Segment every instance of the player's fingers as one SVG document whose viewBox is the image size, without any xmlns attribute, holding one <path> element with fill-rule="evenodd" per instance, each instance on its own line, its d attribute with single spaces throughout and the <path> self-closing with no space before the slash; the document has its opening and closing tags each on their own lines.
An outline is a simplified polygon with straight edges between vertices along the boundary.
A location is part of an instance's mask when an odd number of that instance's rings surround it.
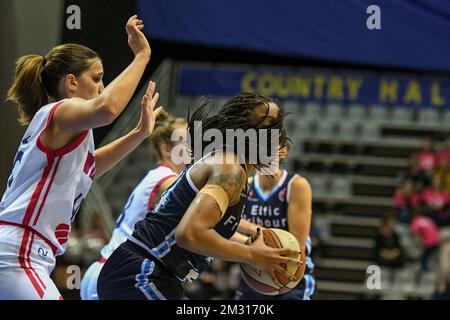
<svg viewBox="0 0 450 320">
<path fill-rule="evenodd" d="M 150 81 L 147 87 L 146 94 L 149 98 L 152 97 L 155 90 L 156 86 L 155 82 L 151 81 Z"/>
<path fill-rule="evenodd" d="M 276 272 L 277 272 L 291 280 L 292 279 L 292 275 L 284 268 L 280 266 L 276 266 L 275 268 Z"/>
<path fill-rule="evenodd" d="M 142 98 L 141 103 L 141 107 L 143 108 L 147 106 L 149 101 L 149 99 L 147 95 L 144 95 Z"/>
<path fill-rule="evenodd" d="M 288 248 L 280 248 L 278 252 L 281 255 L 283 255 L 296 256 L 300 254 L 298 251 Z"/>
<path fill-rule="evenodd" d="M 287 257 L 279 256 L 281 257 L 277 257 L 276 259 L 278 263 L 290 264 L 297 265 L 301 265 L 302 263 L 303 262 L 299 259 L 295 259 Z"/>
<path fill-rule="evenodd" d="M 269 274 L 270 274 L 271 277 L 274 282 L 279 288 L 283 287 L 283 286 L 278 280 L 276 276 L 275 271 L 276 270 L 272 269 Z"/>
<path fill-rule="evenodd" d="M 128 20 L 126 24 L 126 30 L 129 31 L 130 31 L 131 28 L 134 22 L 137 18 L 137 15 L 132 15 L 134 16 L 131 16 Z"/>
<path fill-rule="evenodd" d="M 153 111 L 153 114 L 156 119 L 160 113 L 165 109 L 163 108 L 165 107 L 161 106 L 159 107 Z"/>
<path fill-rule="evenodd" d="M 151 108 L 153 109 L 157 102 L 159 98 L 159 93 L 157 92 L 153 97 L 150 104 L 151 104 Z"/>
</svg>

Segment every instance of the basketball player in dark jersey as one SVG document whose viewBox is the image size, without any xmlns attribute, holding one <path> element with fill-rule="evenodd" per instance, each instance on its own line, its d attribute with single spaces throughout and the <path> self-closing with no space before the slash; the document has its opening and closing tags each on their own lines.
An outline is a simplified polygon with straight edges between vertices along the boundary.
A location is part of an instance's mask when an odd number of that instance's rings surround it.
<svg viewBox="0 0 450 320">
<path fill-rule="evenodd" d="M 246 241 L 247 237 L 242 237 L 239 233 L 253 234 L 257 225 L 266 228 L 277 228 L 289 231 L 297 238 L 306 252 L 306 268 L 304 276 L 298 285 L 287 293 L 276 296 L 271 296 L 260 294 L 249 287 L 241 277 L 239 288 L 234 298 L 238 300 L 270 300 L 274 299 L 287 300 L 309 300 L 314 291 L 316 281 L 312 275 L 314 265 L 311 258 L 311 240 L 309 236 L 312 210 L 312 195 L 311 188 L 307 180 L 297 174 L 290 173 L 285 170 L 279 170 L 274 176 L 262 175 L 257 174 L 249 178 L 249 189 L 247 195 L 247 201 L 243 215 L 244 220 L 241 221 L 238 231 L 233 238 L 237 241 Z M 284 161 L 288 154 L 289 146 L 288 144 L 280 150 L 280 162 Z"/>
<path fill-rule="evenodd" d="M 248 174 L 255 168 L 260 169 L 267 168 L 268 164 L 259 162 L 249 163 L 248 144 L 243 152 L 241 148 L 230 147 L 224 143 L 219 149 L 188 165 L 171 187 L 163 194 L 159 203 L 144 219 L 136 223 L 132 236 L 114 251 L 103 267 L 98 280 L 98 294 L 100 299 L 184 299 L 183 284 L 197 278 L 200 273 L 208 268 L 214 257 L 230 261 L 246 263 L 269 272 L 274 279 L 276 272 L 291 276 L 280 264 L 285 263 L 300 264 L 300 259 L 289 258 L 284 256 L 301 254 L 289 249 L 278 249 L 270 248 L 264 244 L 261 232 L 251 247 L 229 240 L 237 229 L 246 200 L 246 190 Z M 286 139 L 283 123 L 284 110 L 269 98 L 255 93 L 243 93 L 232 98 L 216 114 L 210 117 L 206 103 L 199 107 L 189 120 L 189 135 L 192 147 L 198 138 L 195 134 L 195 121 L 202 121 L 200 129 L 202 133 L 209 129 L 219 130 L 225 137 L 227 129 L 257 130 L 258 134 L 261 129 L 277 129 L 280 134 L 278 146 L 283 144 Z M 260 141 L 256 144 L 259 149 L 273 150 L 267 141 Z M 201 139 L 201 151 L 203 155 L 211 140 Z M 193 152 L 194 160 L 197 155 L 195 146 Z M 271 153 L 277 155 L 279 146 Z M 248 139 L 242 138 L 247 143 Z"/>
</svg>

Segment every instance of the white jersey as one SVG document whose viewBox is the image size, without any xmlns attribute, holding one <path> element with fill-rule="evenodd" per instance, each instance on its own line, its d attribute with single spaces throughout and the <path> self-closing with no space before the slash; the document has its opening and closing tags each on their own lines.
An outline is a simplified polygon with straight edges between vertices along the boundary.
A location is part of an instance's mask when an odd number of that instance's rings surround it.
<svg viewBox="0 0 450 320">
<path fill-rule="evenodd" d="M 43 106 L 33 118 L 22 140 L 15 158 L 12 173 L 8 180 L 7 188 L 0 203 L 0 225 L 9 225 L 21 227 L 31 232 L 46 242 L 51 248 L 54 255 L 62 255 L 66 248 L 72 222 L 92 183 L 95 172 L 95 150 L 92 130 L 85 131 L 74 141 L 69 145 L 61 149 L 53 151 L 45 147 L 40 140 L 40 135 L 49 124 L 56 109 L 63 101 Z"/>
<path fill-rule="evenodd" d="M 110 241 L 101 251 L 102 257 L 106 259 L 113 253 L 113 251 L 129 238 L 133 232 L 135 223 L 145 218 L 146 214 L 152 209 L 151 204 L 156 192 L 161 184 L 171 177 L 175 177 L 178 175 L 167 166 L 161 165 L 157 168 L 149 171 L 148 173 L 132 192 L 123 210 L 118 219 Z"/>
</svg>

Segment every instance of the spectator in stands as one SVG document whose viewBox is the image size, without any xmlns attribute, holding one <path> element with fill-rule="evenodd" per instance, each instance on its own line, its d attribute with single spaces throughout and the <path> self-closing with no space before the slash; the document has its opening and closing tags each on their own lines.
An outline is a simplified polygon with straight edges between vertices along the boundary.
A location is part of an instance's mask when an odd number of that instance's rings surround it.
<svg viewBox="0 0 450 320">
<path fill-rule="evenodd" d="M 413 219 L 411 225 L 411 230 L 416 242 L 420 242 L 421 246 L 423 247 L 423 251 L 421 259 L 422 270 L 428 270 L 428 262 L 430 258 L 435 252 L 438 249 L 440 241 L 439 229 L 435 222 L 429 217 L 425 215 L 419 210 L 415 210 L 413 213 Z"/>
<path fill-rule="evenodd" d="M 440 159 L 439 164 L 435 171 L 435 176 L 438 176 L 441 180 L 443 185 L 443 189 L 448 193 L 450 193 L 450 159 L 445 156 Z"/>
<path fill-rule="evenodd" d="M 429 176 L 431 176 L 436 163 L 436 154 L 433 149 L 433 143 L 432 139 L 428 138 L 427 138 L 423 144 L 421 151 L 417 154 L 417 158 L 419 167 L 420 170 L 424 172 Z"/>
<path fill-rule="evenodd" d="M 441 233 L 441 241 L 438 255 L 437 276 L 437 282 L 436 291 L 434 295 L 434 300 L 450 300 L 450 230 L 442 230 Z"/>
<path fill-rule="evenodd" d="M 397 189 L 394 195 L 394 205 L 397 211 L 399 221 L 402 223 L 410 223 L 413 210 L 417 208 L 420 204 L 420 195 L 416 192 L 415 187 L 413 180 L 405 180 Z"/>
<path fill-rule="evenodd" d="M 436 164 L 437 166 L 441 166 L 444 164 L 442 163 L 445 159 L 447 162 L 448 163 L 450 163 L 450 136 L 448 136 L 446 141 L 446 145 L 444 149 L 440 151 L 436 154 Z"/>
<path fill-rule="evenodd" d="M 439 226 L 443 226 L 448 224 L 449 220 L 448 208 L 450 203 L 450 197 L 448 192 L 443 189 L 442 181 L 440 176 L 433 176 L 432 186 L 427 188 L 422 192 L 421 196 L 421 200 L 424 206 L 425 211 Z"/>
<path fill-rule="evenodd" d="M 415 185 L 417 190 L 422 190 L 423 188 L 428 187 L 431 183 L 431 181 L 430 176 L 420 169 L 420 167 L 417 154 L 415 154 L 410 157 L 410 165 L 408 169 L 400 174 L 400 181 L 411 180 L 413 181 Z"/>
<path fill-rule="evenodd" d="M 396 217 L 392 214 L 388 214 L 383 217 L 382 225 L 380 227 L 376 236 L 376 260 L 379 265 L 388 267 L 393 268 L 399 268 L 403 266 L 404 260 L 404 253 L 403 249 L 400 244 L 399 238 L 395 231 Z"/>
</svg>

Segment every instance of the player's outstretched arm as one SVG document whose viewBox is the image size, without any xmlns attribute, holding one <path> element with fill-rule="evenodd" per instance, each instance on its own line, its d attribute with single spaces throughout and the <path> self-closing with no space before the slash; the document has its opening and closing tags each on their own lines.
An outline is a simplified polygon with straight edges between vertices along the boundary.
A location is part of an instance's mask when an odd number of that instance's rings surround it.
<svg viewBox="0 0 450 320">
<path fill-rule="evenodd" d="M 116 165 L 122 159 L 136 148 L 146 138 L 150 135 L 154 127 L 156 118 L 163 108 L 161 106 L 155 110 L 154 109 L 159 97 L 158 93 L 154 94 L 155 88 L 155 82 L 150 82 L 148 86 L 146 94 L 143 97 L 141 103 L 141 116 L 136 128 L 126 135 L 101 148 L 96 150 L 95 154 L 96 170 L 95 178 L 99 177 Z"/>
<path fill-rule="evenodd" d="M 117 118 L 127 105 L 135 91 L 149 61 L 151 53 L 150 47 L 148 42 L 141 30 L 143 27 L 143 23 L 136 15 L 127 20 L 126 31 L 128 35 L 128 43 L 134 54 L 134 58 L 130 65 L 105 88 L 98 97 L 88 100 L 77 98 L 71 98 L 66 100 L 57 108 L 51 122 L 48 135 L 44 135 L 44 144 L 52 149 L 56 149 L 64 146 L 86 130 L 103 126 L 110 124 Z M 60 137 L 55 142 L 55 137 Z"/>
</svg>

